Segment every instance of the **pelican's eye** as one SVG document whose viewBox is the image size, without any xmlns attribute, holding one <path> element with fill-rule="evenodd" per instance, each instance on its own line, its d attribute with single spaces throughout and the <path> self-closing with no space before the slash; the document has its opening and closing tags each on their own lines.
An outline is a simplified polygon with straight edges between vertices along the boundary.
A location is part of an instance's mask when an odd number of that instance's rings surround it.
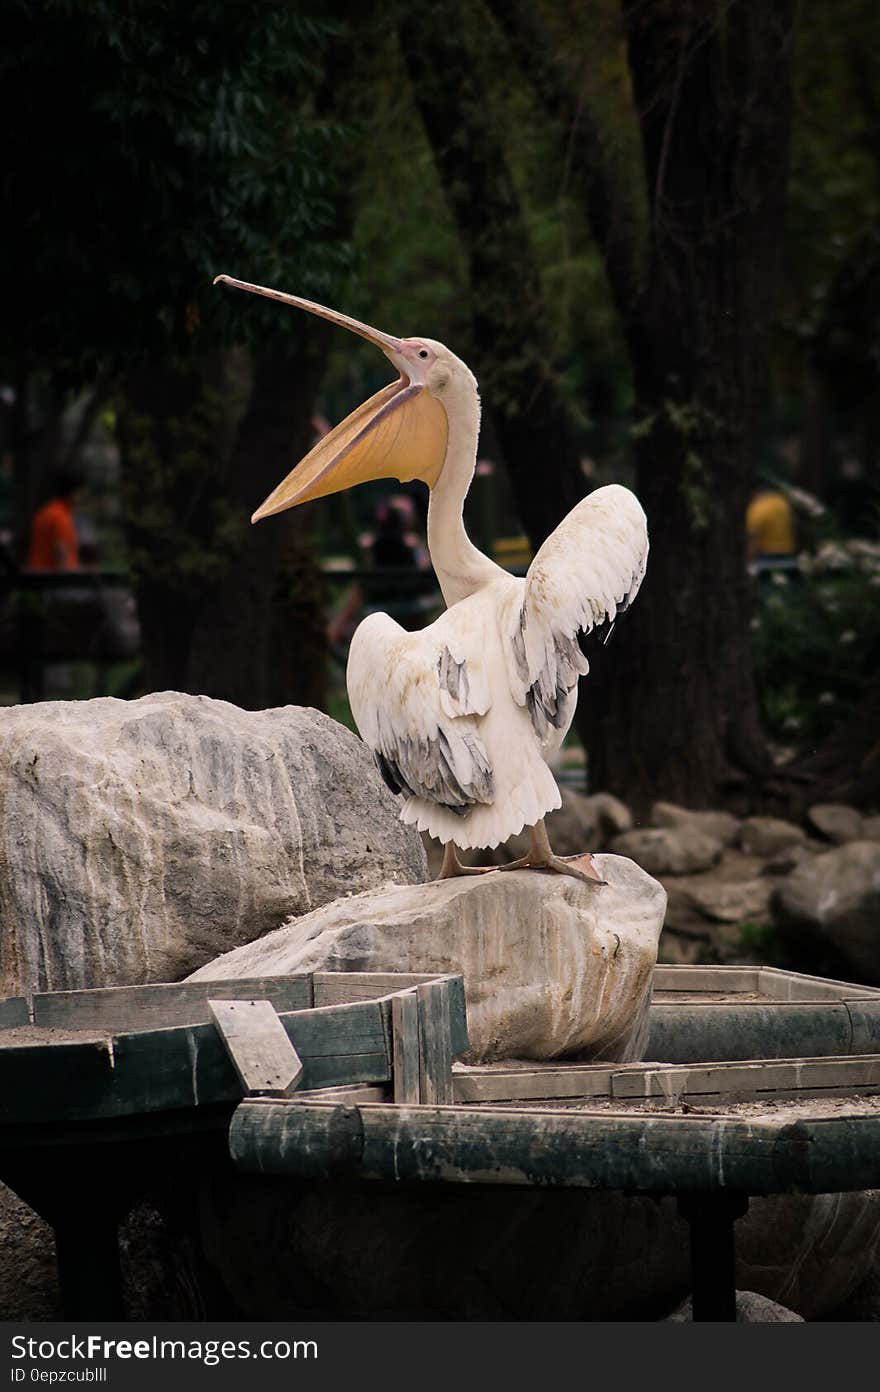
<svg viewBox="0 0 880 1392">
<path fill-rule="evenodd" d="M 419 352 L 419 358 L 426 359 L 429 355 L 428 350 L 423 348 Z"/>
</svg>

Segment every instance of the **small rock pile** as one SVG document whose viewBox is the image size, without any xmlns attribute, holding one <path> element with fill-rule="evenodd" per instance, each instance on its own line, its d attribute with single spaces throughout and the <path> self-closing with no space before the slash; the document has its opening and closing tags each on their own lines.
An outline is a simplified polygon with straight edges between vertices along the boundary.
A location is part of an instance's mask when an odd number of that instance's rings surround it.
<svg viewBox="0 0 880 1392">
<path fill-rule="evenodd" d="M 631 812 L 621 800 L 605 792 L 586 797 L 565 788 L 561 808 L 546 818 L 551 844 L 560 855 L 606 850 L 630 858 L 664 885 L 669 900 L 658 960 L 668 962 L 751 962 L 770 959 L 777 964 L 880 984 L 880 816 L 862 815 L 855 807 L 819 803 L 808 810 L 805 827 L 776 817 L 758 816 L 740 819 L 725 811 L 694 811 L 663 801 L 653 804 L 646 825 L 636 826 Z M 527 852 L 528 836 L 523 834 L 491 852 L 472 852 L 471 862 L 502 864 Z M 441 853 L 437 844 L 426 840 L 430 871 L 436 874 Z"/>
</svg>

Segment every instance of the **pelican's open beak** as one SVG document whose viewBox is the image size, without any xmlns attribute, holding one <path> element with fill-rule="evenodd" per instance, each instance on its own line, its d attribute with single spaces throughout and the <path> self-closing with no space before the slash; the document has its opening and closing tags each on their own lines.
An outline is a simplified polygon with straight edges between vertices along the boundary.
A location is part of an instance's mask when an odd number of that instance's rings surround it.
<svg viewBox="0 0 880 1392">
<path fill-rule="evenodd" d="M 400 378 L 375 394 L 320 440 L 253 514 L 252 523 L 310 500 L 331 494 L 370 480 L 391 477 L 405 482 L 419 477 L 433 488 L 442 468 L 447 450 L 448 422 L 445 408 L 419 378 L 421 364 L 406 342 L 383 333 L 352 318 L 305 299 L 220 275 L 215 281 L 271 298 L 307 311 L 346 328 L 380 347 L 400 372 Z"/>
</svg>

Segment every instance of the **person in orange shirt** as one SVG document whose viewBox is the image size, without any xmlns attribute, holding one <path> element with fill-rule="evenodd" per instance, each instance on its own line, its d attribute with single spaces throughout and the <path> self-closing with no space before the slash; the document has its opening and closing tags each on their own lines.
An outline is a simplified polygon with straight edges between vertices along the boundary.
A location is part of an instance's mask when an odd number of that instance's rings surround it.
<svg viewBox="0 0 880 1392">
<path fill-rule="evenodd" d="M 79 569 L 79 538 L 73 512 L 73 502 L 82 485 L 79 477 L 69 472 L 59 475 L 51 498 L 34 516 L 31 528 L 30 543 L 26 565 L 29 570 L 47 571 Z"/>
</svg>

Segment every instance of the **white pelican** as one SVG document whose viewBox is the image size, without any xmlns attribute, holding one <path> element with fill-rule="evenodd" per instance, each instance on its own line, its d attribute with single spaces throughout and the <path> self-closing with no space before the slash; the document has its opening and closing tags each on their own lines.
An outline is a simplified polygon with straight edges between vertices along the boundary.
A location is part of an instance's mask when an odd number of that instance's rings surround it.
<svg viewBox="0 0 880 1392">
<path fill-rule="evenodd" d="M 562 802 L 546 758 L 559 748 L 575 714 L 578 677 L 589 670 L 576 636 L 624 611 L 636 594 L 645 570 L 648 547 L 645 515 L 633 493 L 617 484 L 599 488 L 577 504 L 539 549 L 524 579 L 509 574 L 473 547 L 463 525 L 463 504 L 475 470 L 480 413 L 477 383 L 467 366 L 441 343 L 425 338 L 398 339 L 308 300 L 218 275 L 217 281 L 298 307 L 357 333 L 382 349 L 400 374 L 321 439 L 253 514 L 252 522 L 375 478 L 421 479 L 429 486 L 428 545 L 447 611 L 419 633 L 407 632 L 386 614 L 372 613 L 357 628 L 350 647 L 346 682 L 353 716 L 389 787 L 404 797 L 401 818 L 445 844 L 441 878 L 482 869 L 462 866 L 455 848 L 491 848 L 529 827 L 533 851 L 516 865 L 553 869 L 597 884 L 598 876 L 587 854 L 572 864 L 552 853 L 542 818 Z"/>
</svg>

